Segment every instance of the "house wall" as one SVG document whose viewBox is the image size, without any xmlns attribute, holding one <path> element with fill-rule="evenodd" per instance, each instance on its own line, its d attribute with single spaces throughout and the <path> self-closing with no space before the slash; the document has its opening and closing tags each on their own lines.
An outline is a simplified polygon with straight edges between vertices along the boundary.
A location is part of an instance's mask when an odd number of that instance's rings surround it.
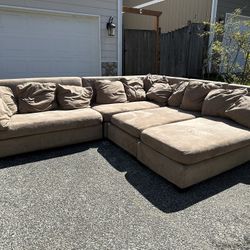
<svg viewBox="0 0 250 250">
<path fill-rule="evenodd" d="M 239 8 L 243 9 L 242 10 L 242 15 L 246 16 L 250 16 L 250 0 L 218 0 L 217 15 L 217 20 L 218 22 L 219 18 L 224 19 L 227 12 L 228 13 L 232 13 L 234 9 Z"/>
<path fill-rule="evenodd" d="M 211 10 L 211 4 L 212 0 L 166 0 L 160 3 L 149 6 L 146 9 L 161 11 L 163 12 L 160 18 L 160 26 L 163 34 L 186 26 L 189 20 L 194 23 L 197 23 L 210 20 Z M 142 16 L 132 14 L 124 13 L 124 25 L 125 29 L 146 29 L 146 30 L 154 28 L 154 17 Z M 124 5 L 131 7 L 147 2 L 146 0 L 124 0 Z"/>
<path fill-rule="evenodd" d="M 93 15 L 99 15 L 101 22 L 101 55 L 102 71 L 103 75 L 113 74 L 117 74 L 118 66 L 118 34 L 114 37 L 109 37 L 107 33 L 106 26 L 110 16 L 114 16 L 114 23 L 118 25 L 118 0 L 54 0 L 0 0 L 0 5 L 5 5 L 23 7 L 44 9 L 64 11 L 71 12 L 76 12 Z"/>
</svg>

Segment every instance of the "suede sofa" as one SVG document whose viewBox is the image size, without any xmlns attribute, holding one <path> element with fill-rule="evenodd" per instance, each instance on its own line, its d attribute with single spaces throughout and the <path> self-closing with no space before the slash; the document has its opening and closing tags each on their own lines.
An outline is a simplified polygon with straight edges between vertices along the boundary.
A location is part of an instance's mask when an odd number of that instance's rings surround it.
<svg viewBox="0 0 250 250">
<path fill-rule="evenodd" d="M 242 86 L 237 85 L 204 81 L 198 96 L 195 91 L 196 85 L 191 85 L 192 79 L 157 76 L 132 76 L 128 77 L 83 77 L 41 78 L 13 79 L 0 80 L 0 86 L 7 86 L 13 91 L 13 95 L 17 98 L 17 86 L 30 82 L 47 83 L 51 82 L 61 86 L 77 86 L 93 89 L 93 96 L 91 100 L 91 107 L 68 110 L 57 108 L 44 112 L 24 113 L 15 113 L 11 117 L 7 128 L 0 130 L 0 157 L 10 156 L 22 153 L 107 138 L 128 152 L 145 165 L 180 188 L 185 188 L 240 165 L 250 160 L 250 131 L 248 126 L 250 117 L 249 112 L 248 99 L 244 102 L 243 113 L 239 107 L 232 106 L 220 115 L 219 110 L 225 109 L 224 102 L 228 105 L 235 97 L 235 104 L 241 98 L 249 95 L 250 89 L 245 87 L 237 93 L 233 90 L 242 89 Z M 112 85 L 113 94 L 107 101 L 105 95 L 106 87 Z M 101 95 L 98 91 L 100 81 L 103 87 Z M 231 113 L 235 116 L 226 117 L 226 112 Z M 121 85 L 124 86 L 124 93 L 120 91 Z M 218 115 L 213 115 L 214 109 L 214 106 Z M 243 126 L 241 120 L 244 115 Z M 224 97 L 226 101 L 221 101 Z"/>
</svg>

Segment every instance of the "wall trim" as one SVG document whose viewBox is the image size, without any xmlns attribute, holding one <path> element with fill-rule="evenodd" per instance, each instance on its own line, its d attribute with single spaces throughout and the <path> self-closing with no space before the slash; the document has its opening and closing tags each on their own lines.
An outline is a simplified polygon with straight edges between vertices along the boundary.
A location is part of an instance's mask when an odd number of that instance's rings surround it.
<svg viewBox="0 0 250 250">
<path fill-rule="evenodd" d="M 122 36 L 123 36 L 122 12 L 123 6 L 123 1 L 121 0 L 116 0 L 118 1 L 117 4 L 118 8 L 117 6 L 118 17 L 117 15 L 118 25 L 118 29 L 117 33 L 118 33 L 117 43 L 118 63 L 118 67 L 117 71 L 118 75 L 122 75 L 122 56 L 123 40 Z"/>
</svg>

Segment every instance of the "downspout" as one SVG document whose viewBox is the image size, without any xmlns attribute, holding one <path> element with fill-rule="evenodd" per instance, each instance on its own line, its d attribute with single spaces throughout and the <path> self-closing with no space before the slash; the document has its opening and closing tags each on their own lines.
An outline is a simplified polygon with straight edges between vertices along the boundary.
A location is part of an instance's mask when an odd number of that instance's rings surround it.
<svg viewBox="0 0 250 250">
<path fill-rule="evenodd" d="M 118 53 L 117 51 L 118 62 L 118 66 L 117 73 L 118 75 L 122 75 L 122 60 L 123 54 L 122 56 L 123 50 L 122 52 L 123 40 L 123 28 L 122 19 L 123 4 L 123 0 L 117 0 L 118 12 L 118 30 L 117 47 Z"/>
<path fill-rule="evenodd" d="M 212 4 L 211 13 L 210 22 L 211 24 L 215 24 L 216 23 L 217 11 L 218 4 L 218 0 L 212 0 Z M 212 43 L 214 39 L 214 30 L 212 27 L 211 32 L 209 36 L 209 45 L 213 44 Z M 209 73 L 211 73 L 212 63 L 211 59 L 210 59 L 208 63 L 208 69 Z M 212 53 L 212 50 L 211 45 L 210 47 L 208 51 L 208 58 L 211 58 Z"/>
</svg>

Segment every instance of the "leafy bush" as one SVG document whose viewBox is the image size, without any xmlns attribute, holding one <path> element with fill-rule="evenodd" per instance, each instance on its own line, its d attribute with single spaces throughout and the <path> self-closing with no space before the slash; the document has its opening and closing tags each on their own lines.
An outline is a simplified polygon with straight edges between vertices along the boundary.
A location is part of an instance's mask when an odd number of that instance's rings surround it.
<svg viewBox="0 0 250 250">
<path fill-rule="evenodd" d="M 242 20 L 241 13 L 241 9 L 236 9 L 233 14 L 228 17 L 225 24 L 222 22 L 210 23 L 206 23 L 210 28 L 201 35 L 206 36 L 214 36 L 213 41 L 209 45 L 209 50 L 210 52 L 204 62 L 204 73 L 210 74 L 214 75 L 215 74 L 220 78 L 229 83 L 234 82 L 242 84 L 249 84 L 250 80 L 250 20 Z M 241 63 L 238 62 L 240 58 Z"/>
</svg>

